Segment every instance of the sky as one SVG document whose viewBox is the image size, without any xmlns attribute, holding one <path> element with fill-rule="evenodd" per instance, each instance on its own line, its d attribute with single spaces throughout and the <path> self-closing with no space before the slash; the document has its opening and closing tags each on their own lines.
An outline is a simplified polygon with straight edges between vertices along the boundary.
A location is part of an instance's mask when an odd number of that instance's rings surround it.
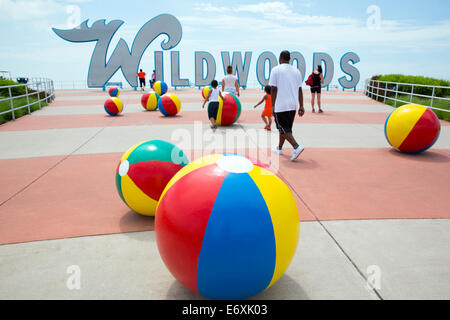
<svg viewBox="0 0 450 320">
<path fill-rule="evenodd" d="M 217 68 L 216 79 L 221 80 L 223 73 L 220 51 L 229 51 L 231 56 L 234 51 L 253 52 L 247 85 L 257 87 L 256 74 L 256 60 L 263 51 L 272 51 L 277 57 L 282 50 L 298 51 L 302 53 L 306 61 L 307 74 L 312 71 L 313 52 L 326 52 L 334 59 L 335 73 L 331 84 L 336 86 L 338 77 L 345 76 L 338 64 L 343 54 L 351 51 L 358 54 L 360 62 L 355 65 L 361 73 L 360 87 L 364 84 L 364 80 L 376 74 L 397 73 L 428 76 L 450 80 L 450 0 L 400 0 L 396 1 L 376 0 L 349 0 L 245 1 L 187 1 L 45 0 L 0 0 L 0 70 L 10 71 L 13 77 L 45 77 L 65 83 L 72 80 L 85 85 L 94 42 L 71 43 L 59 38 L 51 28 L 69 29 L 87 19 L 89 27 L 97 20 L 104 19 L 108 22 L 117 19 L 125 22 L 116 33 L 109 47 L 108 58 L 121 37 L 131 46 L 135 36 L 143 24 L 159 14 L 166 13 L 172 14 L 181 22 L 183 33 L 180 43 L 173 49 L 180 52 L 180 78 L 187 78 L 194 83 L 194 51 L 208 51 L 215 57 Z M 154 69 L 154 51 L 161 51 L 161 42 L 167 38 L 160 35 L 146 50 L 139 66 L 149 73 Z M 170 84 L 170 51 L 164 51 L 165 80 Z M 120 70 L 111 80 L 125 82 Z"/>
</svg>

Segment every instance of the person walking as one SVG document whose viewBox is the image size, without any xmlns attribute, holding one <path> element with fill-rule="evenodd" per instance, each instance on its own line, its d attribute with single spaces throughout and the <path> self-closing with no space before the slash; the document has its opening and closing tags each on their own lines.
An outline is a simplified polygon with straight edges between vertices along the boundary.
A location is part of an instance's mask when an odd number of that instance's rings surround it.
<svg viewBox="0 0 450 320">
<path fill-rule="evenodd" d="M 209 119 L 211 123 L 211 127 L 213 130 L 217 129 L 217 123 L 216 125 L 218 111 L 219 107 L 219 96 L 224 102 L 226 98 L 221 94 L 221 92 L 218 87 L 218 81 L 214 79 L 211 83 L 211 89 L 208 94 L 203 103 L 202 107 L 203 109 L 205 105 L 209 100 L 208 109 L 208 119 Z"/>
<path fill-rule="evenodd" d="M 151 77 L 150 84 L 151 88 L 153 88 L 153 86 L 156 81 L 156 76 L 155 71 L 154 69 Z"/>
<path fill-rule="evenodd" d="M 233 70 L 232 66 L 229 65 L 227 68 L 227 75 L 223 78 L 222 83 L 222 91 L 225 92 L 229 92 L 234 94 L 238 96 L 240 96 L 238 78 L 234 75 L 233 74 Z"/>
<path fill-rule="evenodd" d="M 142 90 L 143 91 L 144 91 L 146 83 L 145 78 L 146 74 L 141 68 L 140 71 L 137 75 L 139 79 L 140 86 Z"/>
<path fill-rule="evenodd" d="M 310 89 L 311 93 L 311 101 L 312 111 L 314 114 L 315 110 L 314 106 L 315 102 L 315 95 L 317 98 L 318 112 L 321 113 L 324 111 L 321 108 L 321 89 L 322 85 L 324 82 L 323 74 L 321 65 L 318 65 L 316 70 L 312 73 L 313 79 L 312 77 L 313 82 Z"/>
<path fill-rule="evenodd" d="M 299 117 L 303 116 L 305 111 L 303 103 L 302 80 L 302 76 L 299 70 L 290 64 L 290 52 L 285 50 L 280 53 L 279 60 L 280 64 L 272 69 L 270 75 L 269 84 L 271 87 L 271 97 L 273 113 L 276 125 L 279 132 L 279 144 L 272 151 L 282 156 L 282 148 L 286 140 L 293 146 L 291 161 L 296 160 L 305 148 L 299 145 L 293 136 L 292 131 L 293 125 L 298 107 L 298 113 Z"/>
</svg>

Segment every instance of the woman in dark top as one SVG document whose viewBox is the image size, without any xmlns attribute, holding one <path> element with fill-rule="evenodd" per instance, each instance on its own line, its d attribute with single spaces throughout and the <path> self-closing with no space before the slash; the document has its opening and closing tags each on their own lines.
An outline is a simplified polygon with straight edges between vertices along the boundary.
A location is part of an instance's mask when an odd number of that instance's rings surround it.
<svg viewBox="0 0 450 320">
<path fill-rule="evenodd" d="M 311 98 L 312 112 L 315 112 L 314 105 L 315 101 L 315 97 L 317 94 L 317 98 L 318 112 L 321 113 L 324 111 L 321 108 L 321 87 L 324 82 L 322 71 L 322 66 L 318 64 L 317 68 L 318 69 L 313 72 L 313 83 L 310 90 L 311 90 Z"/>
</svg>

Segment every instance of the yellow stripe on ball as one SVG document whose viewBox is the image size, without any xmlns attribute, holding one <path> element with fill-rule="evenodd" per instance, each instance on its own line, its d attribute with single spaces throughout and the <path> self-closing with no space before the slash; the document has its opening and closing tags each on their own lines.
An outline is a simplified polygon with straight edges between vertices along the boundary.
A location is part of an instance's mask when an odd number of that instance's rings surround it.
<svg viewBox="0 0 450 320">
<path fill-rule="evenodd" d="M 266 289 L 276 282 L 284 273 L 288 267 L 296 251 L 299 236 L 300 226 L 300 221 L 297 207 L 295 199 L 288 186 L 279 178 L 274 174 L 265 169 L 255 165 L 252 170 L 248 173 L 255 183 L 264 199 L 269 211 L 271 217 L 274 230 L 276 249 L 276 258 L 275 269 L 271 281 Z"/>
</svg>

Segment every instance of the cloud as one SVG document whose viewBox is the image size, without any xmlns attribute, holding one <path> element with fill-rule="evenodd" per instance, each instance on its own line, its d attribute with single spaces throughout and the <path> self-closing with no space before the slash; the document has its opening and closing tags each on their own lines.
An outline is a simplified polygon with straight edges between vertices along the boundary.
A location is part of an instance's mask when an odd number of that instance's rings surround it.
<svg viewBox="0 0 450 320">
<path fill-rule="evenodd" d="M 234 43 L 244 43 L 247 47 L 273 45 L 286 47 L 299 46 L 309 48 L 313 50 L 325 50 L 348 49 L 366 47 L 380 47 L 421 51 L 429 51 L 431 47 L 440 48 L 450 48 L 450 20 L 442 21 L 420 26 L 415 22 L 391 20 L 381 20 L 381 29 L 373 30 L 367 27 L 366 20 L 347 17 L 312 15 L 301 14 L 294 11 L 293 3 L 286 3 L 278 1 L 239 5 L 232 8 L 227 8 L 201 3 L 194 5 L 194 15 L 178 17 L 184 26 L 190 31 L 188 38 L 208 35 L 211 30 L 218 37 L 208 38 L 208 43 L 217 44 L 226 36 L 231 36 Z M 219 13 L 211 15 L 195 15 L 195 11 L 205 11 Z M 303 4 L 310 4 L 313 2 L 309 1 Z"/>
<path fill-rule="evenodd" d="M 34 19 L 45 18 L 54 15 L 62 14 L 66 14 L 66 5 L 62 3 L 51 0 L 36 0 L 32 1 L 20 0 L 15 1 L 9 0 L 0 0 L 0 21 L 21 21 Z"/>
</svg>

